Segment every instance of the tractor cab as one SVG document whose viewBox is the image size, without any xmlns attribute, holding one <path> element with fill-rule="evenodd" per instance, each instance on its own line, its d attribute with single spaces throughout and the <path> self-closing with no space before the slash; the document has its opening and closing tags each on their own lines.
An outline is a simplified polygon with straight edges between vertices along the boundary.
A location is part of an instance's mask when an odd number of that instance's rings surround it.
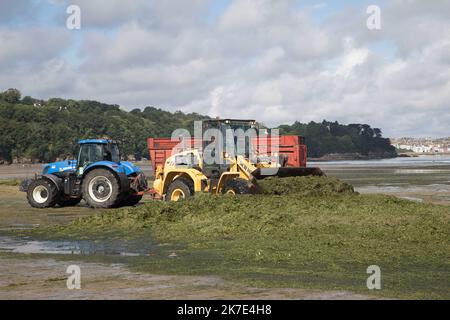
<svg viewBox="0 0 450 320">
<path fill-rule="evenodd" d="M 120 162 L 120 154 L 119 149 L 117 143 L 111 140 L 97 139 L 93 139 L 89 140 L 82 140 L 79 142 L 80 146 L 78 154 L 77 167 L 77 174 L 82 175 L 84 171 L 89 165 L 103 161 L 118 163 Z"/>
</svg>

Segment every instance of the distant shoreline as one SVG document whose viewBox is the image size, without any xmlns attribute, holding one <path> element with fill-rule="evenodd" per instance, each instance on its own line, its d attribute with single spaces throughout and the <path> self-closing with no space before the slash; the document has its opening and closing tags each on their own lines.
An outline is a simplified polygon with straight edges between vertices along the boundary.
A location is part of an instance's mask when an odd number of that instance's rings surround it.
<svg viewBox="0 0 450 320">
<path fill-rule="evenodd" d="M 450 155 L 450 152 L 444 153 L 415 153 L 403 152 L 396 155 L 372 155 L 366 156 L 358 154 L 329 154 L 322 157 L 308 157 L 306 160 L 316 162 L 337 161 L 360 160 L 377 160 L 398 158 L 411 157 L 418 157 L 423 155 L 430 156 L 434 155 L 441 156 Z M 0 166 L 19 166 L 26 167 L 39 166 L 47 163 L 41 162 L 24 162 L 6 163 L 0 162 Z M 138 163 L 146 163 L 151 161 L 149 160 L 141 160 L 137 161 L 131 161 Z"/>
<path fill-rule="evenodd" d="M 322 157 L 316 158 L 308 158 L 307 161 L 318 162 L 336 161 L 371 160 L 393 159 L 395 158 L 414 158 L 422 156 L 443 156 L 450 155 L 450 153 L 400 153 L 395 156 L 367 156 L 347 154 L 339 154 L 327 155 Z"/>
<path fill-rule="evenodd" d="M 398 157 L 398 155 L 387 154 L 367 155 L 363 155 L 351 153 L 344 153 L 340 154 L 330 154 L 320 157 L 308 157 L 307 160 L 316 162 L 337 161 L 360 160 L 373 160 L 386 159 L 390 159 Z"/>
<path fill-rule="evenodd" d="M 411 156 L 413 157 L 423 155 L 450 155 L 450 152 L 442 152 L 438 153 L 434 152 L 425 152 L 421 153 L 407 152 L 402 152 L 401 154 L 400 152 L 398 156 Z"/>
</svg>

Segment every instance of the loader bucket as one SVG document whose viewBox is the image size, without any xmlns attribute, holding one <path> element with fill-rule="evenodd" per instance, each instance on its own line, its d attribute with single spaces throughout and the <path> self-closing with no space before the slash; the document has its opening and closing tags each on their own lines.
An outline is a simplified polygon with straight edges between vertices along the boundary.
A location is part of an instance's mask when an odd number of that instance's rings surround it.
<svg viewBox="0 0 450 320">
<path fill-rule="evenodd" d="M 256 180 L 260 180 L 269 177 L 281 177 L 281 178 L 285 177 L 306 176 L 323 176 L 325 175 L 321 169 L 316 167 L 282 167 L 280 168 L 259 168 L 252 173 L 252 175 Z"/>
</svg>

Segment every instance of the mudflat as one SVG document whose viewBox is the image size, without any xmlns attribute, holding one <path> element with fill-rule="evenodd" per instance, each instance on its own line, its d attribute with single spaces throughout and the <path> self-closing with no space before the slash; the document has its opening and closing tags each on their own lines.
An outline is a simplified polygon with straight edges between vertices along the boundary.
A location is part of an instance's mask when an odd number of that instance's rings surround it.
<svg viewBox="0 0 450 320">
<path fill-rule="evenodd" d="M 445 163 L 376 164 L 360 162 L 356 164 L 334 163 L 320 164 L 326 173 L 353 185 L 360 196 L 351 194 L 336 195 L 324 194 L 308 200 L 293 194 L 286 196 L 270 195 L 266 198 L 200 198 L 185 204 L 168 204 L 146 200 L 137 207 L 114 210 L 93 210 L 81 204 L 71 208 L 33 209 L 27 203 L 24 194 L 17 191 L 17 186 L 0 185 L 0 297 L 8 299 L 35 298 L 91 299 L 128 298 L 166 299 L 175 298 L 198 299 L 234 298 L 299 299 L 446 298 L 450 295 L 448 237 L 450 210 L 450 167 Z M 371 291 L 366 288 L 366 269 L 369 264 L 381 264 L 383 290 Z M 65 270 L 69 264 L 79 265 L 82 271 L 82 290 L 67 290 Z M 27 175 L 20 169 L 11 176 Z M 377 196 L 372 193 L 389 195 L 394 197 Z"/>
</svg>

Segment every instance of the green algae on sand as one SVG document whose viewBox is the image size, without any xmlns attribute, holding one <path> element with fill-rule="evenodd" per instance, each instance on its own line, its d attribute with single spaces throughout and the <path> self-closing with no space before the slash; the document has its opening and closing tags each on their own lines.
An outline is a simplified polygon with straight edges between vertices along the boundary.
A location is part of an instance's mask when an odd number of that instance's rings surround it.
<svg viewBox="0 0 450 320">
<path fill-rule="evenodd" d="M 338 179 L 333 177 L 319 176 L 304 176 L 300 177 L 288 177 L 284 178 L 270 177 L 258 181 L 258 184 L 261 188 L 263 194 L 270 195 L 280 195 L 295 194 L 303 196 L 326 196 L 338 194 L 351 194 L 355 193 L 353 186 Z"/>
<path fill-rule="evenodd" d="M 268 182 L 273 189 L 268 194 L 239 196 L 199 194 L 185 201 L 175 202 L 151 201 L 137 207 L 107 211 L 52 230 L 52 234 L 59 236 L 105 235 L 113 231 L 122 233 L 124 237 L 145 233 L 151 235 L 159 243 L 183 244 L 184 249 L 178 253 L 176 260 L 139 258 L 131 264 L 135 270 L 179 274 L 213 274 L 254 285 L 266 287 L 291 287 L 351 290 L 355 292 L 368 293 L 365 283 L 367 277 L 366 270 L 369 265 L 378 264 L 382 270 L 383 290 L 369 293 L 384 297 L 428 298 L 449 298 L 448 281 L 450 266 L 449 261 L 450 207 L 430 204 L 416 203 L 390 196 L 378 195 L 358 195 L 349 187 L 336 179 L 305 177 L 286 187 L 294 189 L 283 195 L 276 194 L 285 188 L 288 180 Z"/>
</svg>

